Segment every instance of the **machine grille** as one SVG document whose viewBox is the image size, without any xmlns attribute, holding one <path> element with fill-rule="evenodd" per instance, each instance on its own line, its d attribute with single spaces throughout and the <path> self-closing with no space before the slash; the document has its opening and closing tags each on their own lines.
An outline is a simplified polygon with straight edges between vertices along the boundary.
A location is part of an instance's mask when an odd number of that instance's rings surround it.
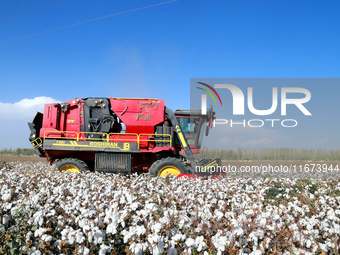
<svg viewBox="0 0 340 255">
<path fill-rule="evenodd" d="M 131 172 L 131 154 L 127 153 L 117 153 L 98 152 L 95 156 L 95 170 L 100 172 L 109 173 L 117 173 L 130 174 Z"/>
</svg>

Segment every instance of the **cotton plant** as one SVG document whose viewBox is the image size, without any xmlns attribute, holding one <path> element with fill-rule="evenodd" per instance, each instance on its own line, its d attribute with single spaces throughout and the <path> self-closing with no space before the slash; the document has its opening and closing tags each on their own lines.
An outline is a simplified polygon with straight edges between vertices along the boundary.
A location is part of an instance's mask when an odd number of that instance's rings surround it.
<svg viewBox="0 0 340 255">
<path fill-rule="evenodd" d="M 11 236 L 15 240 L 17 249 L 28 254 L 65 254 L 69 253 L 86 254 L 166 254 L 170 255 L 185 254 L 268 254 L 273 253 L 292 254 L 336 253 L 340 247 L 340 179 L 306 179 L 250 178 L 213 179 L 209 178 L 188 180 L 174 178 L 152 178 L 145 174 L 125 176 L 121 175 L 93 173 L 92 172 L 72 174 L 53 171 L 46 163 L 15 162 L 9 164 L 12 168 L 3 168 L 0 172 L 0 242 L 5 242 L 4 236 Z"/>
</svg>

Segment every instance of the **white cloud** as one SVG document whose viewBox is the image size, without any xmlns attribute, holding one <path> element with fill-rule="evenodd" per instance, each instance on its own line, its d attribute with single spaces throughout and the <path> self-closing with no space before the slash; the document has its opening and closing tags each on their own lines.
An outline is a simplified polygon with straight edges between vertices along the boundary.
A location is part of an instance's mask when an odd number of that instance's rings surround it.
<svg viewBox="0 0 340 255">
<path fill-rule="evenodd" d="M 55 103 L 59 101 L 50 97 L 40 96 L 42 97 L 36 97 L 32 99 L 23 99 L 15 103 L 6 103 L 0 102 L 0 117 L 1 121 L 0 130 L 0 148 L 15 148 L 19 147 L 24 148 L 31 148 L 28 138 L 30 133 L 27 122 L 31 122 L 34 118 L 37 112 L 43 112 L 44 104 L 49 103 Z"/>
<path fill-rule="evenodd" d="M 33 119 L 37 111 L 38 111 L 42 112 L 43 110 L 44 104 L 49 103 L 54 103 L 58 102 L 58 101 L 50 97 L 40 96 L 42 97 L 36 97 L 32 99 L 23 99 L 15 103 L 6 103 L 0 102 L 0 118 L 3 119 L 16 119 L 16 120 L 25 118 L 25 119 L 29 117 L 29 118 Z"/>
<path fill-rule="evenodd" d="M 322 139 L 310 142 L 309 145 L 313 146 L 317 146 L 325 144 L 328 140 L 328 138 L 324 138 Z"/>
</svg>

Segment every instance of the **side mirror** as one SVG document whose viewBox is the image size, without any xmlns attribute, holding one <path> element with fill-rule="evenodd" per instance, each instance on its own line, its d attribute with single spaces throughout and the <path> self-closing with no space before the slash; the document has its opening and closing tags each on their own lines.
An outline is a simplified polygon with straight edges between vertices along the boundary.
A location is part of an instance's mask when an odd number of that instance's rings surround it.
<svg viewBox="0 0 340 255">
<path fill-rule="evenodd" d="M 209 125 L 207 125 L 205 131 L 205 135 L 208 136 L 210 129 Z"/>
</svg>

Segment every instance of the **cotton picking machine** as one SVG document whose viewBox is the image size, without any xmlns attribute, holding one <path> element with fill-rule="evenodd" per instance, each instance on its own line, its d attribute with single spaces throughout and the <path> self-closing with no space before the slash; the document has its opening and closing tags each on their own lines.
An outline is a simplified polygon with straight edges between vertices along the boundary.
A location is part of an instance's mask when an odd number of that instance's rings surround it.
<svg viewBox="0 0 340 255">
<path fill-rule="evenodd" d="M 215 118 L 213 109 L 208 110 L 206 115 L 202 115 L 200 111 L 178 110 L 174 112 L 164 105 L 164 100 L 153 99 L 107 98 L 77 98 L 67 102 L 61 103 L 44 104 L 44 114 L 38 112 L 33 121 L 28 124 L 31 132 L 29 140 L 41 157 L 46 157 L 56 170 L 75 172 L 88 170 L 111 173 L 122 173 L 127 174 L 136 172 L 149 171 L 150 175 L 157 176 L 199 174 L 207 174 L 200 170 L 209 166 L 215 166 L 221 163 L 219 159 L 212 159 L 196 160 L 192 154 L 200 152 L 203 136 L 208 134 Z"/>
</svg>

